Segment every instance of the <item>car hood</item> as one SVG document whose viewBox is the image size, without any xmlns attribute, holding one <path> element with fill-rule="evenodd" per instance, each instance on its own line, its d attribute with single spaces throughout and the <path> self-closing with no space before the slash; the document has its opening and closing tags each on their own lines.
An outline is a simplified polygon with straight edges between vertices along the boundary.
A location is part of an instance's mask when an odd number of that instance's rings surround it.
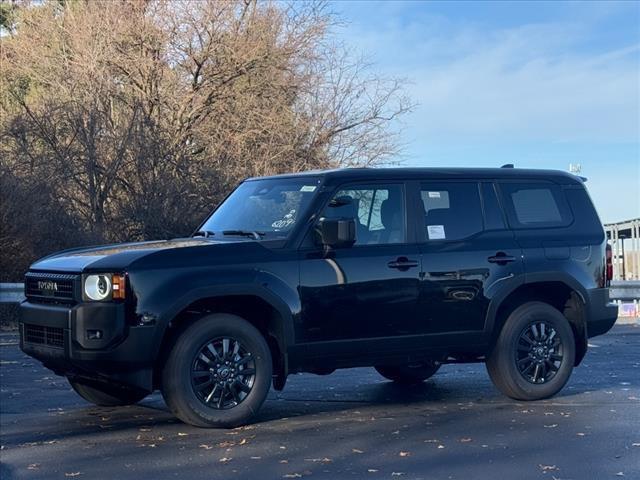
<svg viewBox="0 0 640 480">
<path fill-rule="evenodd" d="M 213 244 L 212 240 L 201 238 L 186 238 L 180 239 L 107 245 L 103 246 L 78 248 L 55 253 L 39 260 L 31 266 L 32 270 L 60 271 L 81 272 L 87 269 L 96 270 L 123 270 L 132 263 L 140 258 L 162 250 L 172 249 L 206 247 Z"/>
</svg>

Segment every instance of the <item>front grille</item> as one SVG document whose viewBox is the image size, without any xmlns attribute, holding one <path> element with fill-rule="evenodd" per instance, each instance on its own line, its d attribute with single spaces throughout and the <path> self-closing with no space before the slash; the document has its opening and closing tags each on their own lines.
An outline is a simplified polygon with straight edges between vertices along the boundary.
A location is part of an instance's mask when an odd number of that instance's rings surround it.
<svg viewBox="0 0 640 480">
<path fill-rule="evenodd" d="M 74 300 L 74 295 L 75 281 L 78 275 L 72 274 L 42 273 L 30 272 L 25 275 L 25 296 L 28 298 L 34 298 L 42 300 L 57 301 L 61 301 L 65 302 Z"/>
<path fill-rule="evenodd" d="M 64 348 L 64 337 L 62 328 L 24 324 L 24 342 L 29 343 L 45 345 L 56 348 Z"/>
</svg>

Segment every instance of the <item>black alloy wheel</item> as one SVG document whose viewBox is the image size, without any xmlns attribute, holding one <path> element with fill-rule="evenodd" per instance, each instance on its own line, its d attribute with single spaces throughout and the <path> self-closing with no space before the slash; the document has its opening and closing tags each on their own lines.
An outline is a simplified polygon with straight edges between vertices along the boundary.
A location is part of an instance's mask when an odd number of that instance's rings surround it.
<svg viewBox="0 0 640 480">
<path fill-rule="evenodd" d="M 558 393 L 568 381 L 574 367 L 576 352 L 576 341 L 572 327 L 568 319 L 559 310 L 548 304 L 536 301 L 532 301 L 521 305 L 513 310 L 508 316 L 491 352 L 487 355 L 486 366 L 489 374 L 494 384 L 502 393 L 516 400 L 536 400 L 548 398 Z"/>
<path fill-rule="evenodd" d="M 271 352 L 264 336 L 255 326 L 239 316 L 223 313 L 216 313 L 204 316 L 176 333 L 176 337 L 162 369 L 161 388 L 162 394 L 169 409 L 184 422 L 199 427 L 219 427 L 228 428 L 246 424 L 255 416 L 266 398 L 271 385 L 273 368 Z"/>
<path fill-rule="evenodd" d="M 434 375 L 439 369 L 441 365 L 440 363 L 433 360 L 430 360 L 422 363 L 396 366 L 375 366 L 375 368 L 379 374 L 388 379 L 402 385 L 412 385 L 421 383 Z"/>
<path fill-rule="evenodd" d="M 542 384 L 552 380 L 560 369 L 563 359 L 563 344 L 554 327 L 543 321 L 537 321 L 530 324 L 520 334 L 516 351 L 516 363 L 519 372 L 526 380 L 534 384 Z"/>
<path fill-rule="evenodd" d="M 237 406 L 246 399 L 252 390 L 255 380 L 255 360 L 249 351 L 235 338 L 224 337 L 215 339 L 205 344 L 196 355 L 193 361 L 191 373 L 192 386 L 197 397 L 207 406 L 219 409 L 229 409 Z"/>
</svg>

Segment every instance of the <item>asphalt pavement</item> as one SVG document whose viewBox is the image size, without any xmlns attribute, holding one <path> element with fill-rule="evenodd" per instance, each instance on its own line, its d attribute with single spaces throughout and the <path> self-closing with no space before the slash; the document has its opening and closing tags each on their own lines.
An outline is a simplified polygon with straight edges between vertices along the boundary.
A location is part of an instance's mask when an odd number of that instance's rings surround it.
<svg viewBox="0 0 640 480">
<path fill-rule="evenodd" d="M 199 479 L 276 479 L 287 478 L 332 479 L 551 479 L 640 479 L 640 327 L 616 326 L 609 334 L 590 340 L 591 348 L 581 367 L 577 368 L 565 389 L 553 399 L 530 403 L 513 401 L 501 395 L 492 385 L 483 365 L 445 365 L 434 378 L 417 387 L 400 387 L 383 379 L 372 369 L 341 370 L 329 376 L 291 375 L 283 392 L 272 391 L 254 424 L 231 430 L 205 430 L 184 425 L 168 413 L 160 395 L 154 394 L 135 406 L 120 408 L 100 408 L 89 405 L 76 395 L 63 378 L 54 375 L 18 350 L 15 334 L 0 334 L 0 479 Z"/>
</svg>

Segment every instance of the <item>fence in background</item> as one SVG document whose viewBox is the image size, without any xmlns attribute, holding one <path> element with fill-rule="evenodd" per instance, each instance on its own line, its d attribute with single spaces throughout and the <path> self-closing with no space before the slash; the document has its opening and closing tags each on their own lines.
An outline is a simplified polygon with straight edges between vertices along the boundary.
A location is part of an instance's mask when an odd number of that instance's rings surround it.
<svg viewBox="0 0 640 480">
<path fill-rule="evenodd" d="M 21 302 L 24 298 L 24 283 L 0 283 L 0 303 L 17 303 Z"/>
<path fill-rule="evenodd" d="M 604 225 L 606 235 L 612 247 L 614 274 L 614 280 L 640 280 L 640 217 L 628 220 Z"/>
</svg>

